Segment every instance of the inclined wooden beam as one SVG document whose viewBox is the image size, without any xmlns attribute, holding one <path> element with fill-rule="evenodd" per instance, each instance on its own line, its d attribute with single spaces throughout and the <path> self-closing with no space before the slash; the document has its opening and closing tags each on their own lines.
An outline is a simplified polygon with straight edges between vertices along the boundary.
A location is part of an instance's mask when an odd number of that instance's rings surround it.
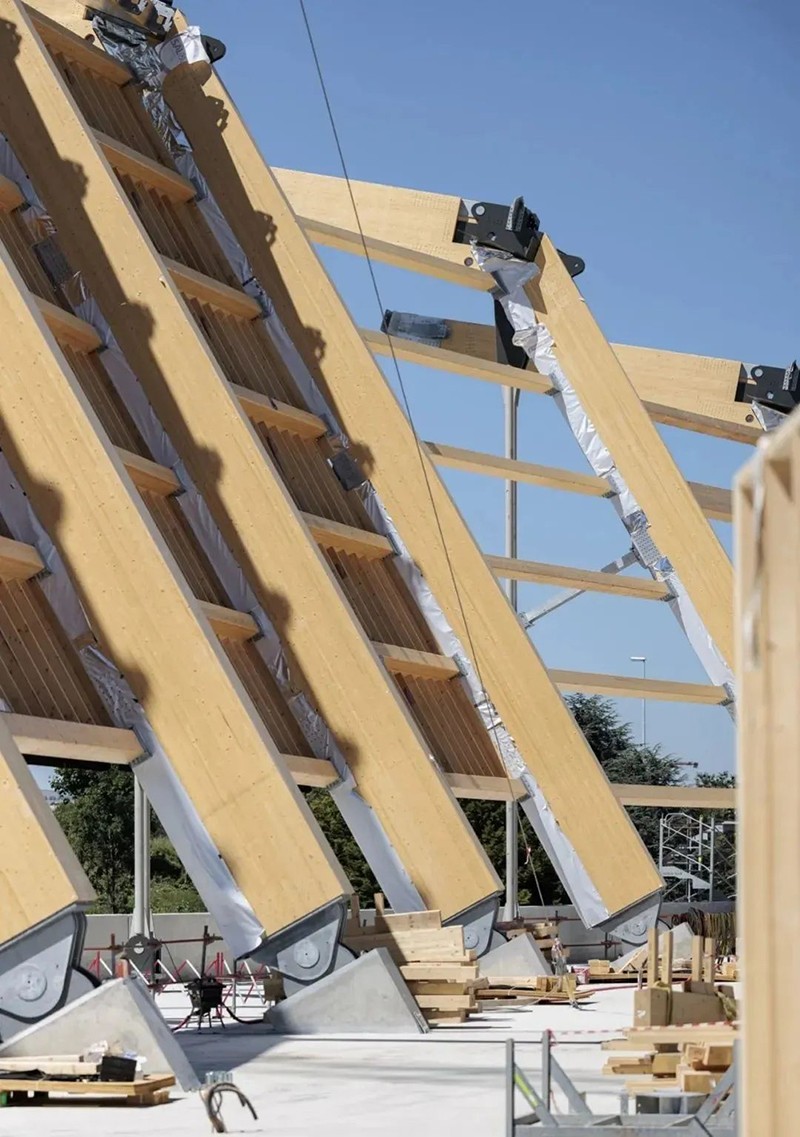
<svg viewBox="0 0 800 1137">
<path fill-rule="evenodd" d="M 115 170 L 120 174 L 129 176 L 162 194 L 171 201 L 184 202 L 192 200 L 197 192 L 193 184 L 175 171 L 137 151 L 100 131 L 94 131 L 95 135 L 104 153 Z"/>
<path fill-rule="evenodd" d="M 474 648 L 474 663 L 496 707 L 532 771 L 560 827 L 585 866 L 607 910 L 616 912 L 660 889 L 659 875 L 611 792 L 604 775 L 500 589 L 428 457 L 423 454 L 395 398 L 326 274 L 217 74 L 205 75 L 203 85 L 190 67 L 178 67 L 166 78 L 164 93 L 192 145 L 194 156 L 299 353 L 331 403 L 348 436 L 369 454 L 369 477 L 460 640 Z M 263 223 L 265 216 L 273 220 L 268 240 Z M 418 807 L 413 794 L 406 799 L 406 809 Z M 219 130 L 221 112 L 226 125 Z"/>
<path fill-rule="evenodd" d="M 541 584 L 574 588 L 642 599 L 665 600 L 670 592 L 665 585 L 650 578 L 627 576 L 568 566 L 563 566 L 487 554 L 486 561 L 497 577 Z"/>
<path fill-rule="evenodd" d="M 318 416 L 237 384 L 231 384 L 231 388 L 238 399 L 245 413 L 252 421 L 292 433 L 307 440 L 314 440 L 326 434 L 326 426 Z"/>
<path fill-rule="evenodd" d="M 500 890 L 499 879 L 429 754 L 428 747 L 395 684 L 387 682 L 386 673 L 255 430 L 245 414 L 173 279 L 173 269 L 186 293 L 226 308 L 242 304 L 241 319 L 258 315 L 244 294 L 160 258 L 62 79 L 13 0 L 0 0 L 0 11 L 15 27 L 18 50 L 0 56 L 7 72 L 0 96 L 3 128 L 52 215 L 65 256 L 82 273 L 149 400 L 259 600 L 276 625 L 321 714 L 355 769 L 361 794 L 373 808 L 395 850 L 427 905 L 453 915 Z M 316 866 L 297 858 L 282 871 L 268 871 L 253 858 L 249 871 L 260 875 L 261 889 L 281 888 L 286 905 L 303 906 L 330 882 L 325 854 L 320 849 Z M 281 841 L 289 851 L 295 842 L 266 821 L 270 843 Z M 253 795 L 273 812 L 284 809 L 266 790 Z M 198 729 L 195 737 L 212 751 L 213 732 Z"/>
<path fill-rule="evenodd" d="M 681 810 L 686 809 L 712 811 L 736 808 L 736 788 L 687 786 L 666 786 L 631 784 L 613 784 L 612 788 L 619 801 L 627 807 L 648 807 Z"/>
<path fill-rule="evenodd" d="M 551 677 L 561 690 L 589 694 L 596 694 L 617 697 L 642 698 L 710 705 L 720 705 L 726 703 L 729 697 L 724 688 L 708 684 L 701 684 L 613 675 L 558 669 L 550 669 Z"/>
<path fill-rule="evenodd" d="M 2 798 L 3 819 L 0 828 L 0 944 L 4 944 L 74 904 L 87 905 L 95 899 L 94 891 L 23 758 L 6 721 L 7 715 L 0 715 L 0 794 Z"/>
<path fill-rule="evenodd" d="M 0 718 L 12 735 L 17 746 L 24 756 L 54 759 L 68 759 L 105 764 L 128 765 L 142 754 L 142 747 L 133 731 L 111 727 L 65 721 L 12 713 L 1 713 Z"/>
<path fill-rule="evenodd" d="M 39 518 L 57 546 L 100 643 L 128 679 L 194 807 L 265 929 L 272 934 L 348 892 L 347 880 L 282 763 L 280 755 L 173 560 L 42 317 L 5 250 L 0 250 L 0 355 L 6 382 L 0 385 L 0 446 Z M 82 127 L 76 150 L 71 149 L 65 95 L 53 82 L 53 67 L 16 2 L 0 0 L 0 14 L 17 32 L 10 55 L 8 36 L 0 37 L 0 63 L 5 77 L 0 89 L 0 117 L 22 162 L 26 163 L 28 145 L 42 163 L 41 191 L 62 190 L 76 177 L 84 195 L 92 179 L 84 163 L 71 161 L 90 137 Z M 57 158 L 40 114 L 49 115 L 67 163 Z M 73 238 L 86 250 L 93 243 L 77 224 Z M 292 887 L 275 887 L 279 880 L 292 881 Z M 67 220 L 51 209 L 55 224 Z"/>
<path fill-rule="evenodd" d="M 415 678 L 421 678 L 439 681 L 448 681 L 461 673 L 452 659 L 443 655 L 382 643 L 374 643 L 374 647 L 388 670 L 394 674 Z"/>
<path fill-rule="evenodd" d="M 32 546 L 0 535 L 0 581 L 6 582 L 27 580 L 44 571 L 45 566 L 36 549 Z"/>
<path fill-rule="evenodd" d="M 609 488 L 604 479 L 593 475 L 538 464 L 428 441 L 424 443 L 436 466 L 499 477 L 525 483 L 597 497 L 609 497 Z M 715 520 L 732 521 L 732 507 L 731 492 L 723 488 L 691 482 L 689 484 L 705 515 Z"/>
</svg>

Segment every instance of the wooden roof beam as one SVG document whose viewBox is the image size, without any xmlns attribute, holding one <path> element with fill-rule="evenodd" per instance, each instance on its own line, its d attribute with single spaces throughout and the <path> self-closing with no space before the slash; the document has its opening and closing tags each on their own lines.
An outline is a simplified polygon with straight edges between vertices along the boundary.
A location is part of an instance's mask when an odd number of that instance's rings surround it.
<svg viewBox="0 0 800 1137">
<path fill-rule="evenodd" d="M 206 601 L 197 601 L 212 628 L 219 638 L 242 642 L 248 641 L 259 634 L 259 630 L 255 620 L 250 614 Z"/>
<path fill-rule="evenodd" d="M 512 579 L 534 583 L 602 592 L 613 595 L 634 597 L 639 599 L 664 600 L 670 595 L 667 586 L 653 579 L 600 572 L 592 570 L 492 555 L 487 555 L 485 559 L 498 578 Z"/>
<path fill-rule="evenodd" d="M 27 758 L 60 759 L 109 764 L 127 765 L 142 754 L 142 747 L 133 731 L 119 728 L 66 721 L 6 712 L 2 714 L 2 720 L 10 731 L 19 750 Z"/>
<path fill-rule="evenodd" d="M 36 550 L 33 546 L 0 535 L 0 581 L 5 582 L 28 580 L 44 570 L 45 566 Z"/>
<path fill-rule="evenodd" d="M 92 325 L 57 305 L 38 296 L 33 297 L 49 328 L 61 346 L 69 347 L 78 352 L 87 354 L 99 349 L 102 345 L 102 340 Z"/>
<path fill-rule="evenodd" d="M 178 492 L 182 485 L 172 470 L 147 458 L 121 448 L 117 446 L 117 451 L 130 477 L 138 489 L 155 493 L 164 496 L 169 496 Z"/>
<path fill-rule="evenodd" d="M 10 212 L 23 204 L 25 200 L 16 182 L 4 175 L 0 175 L 0 212 Z"/>
<path fill-rule="evenodd" d="M 326 434 L 326 425 L 318 416 L 237 384 L 231 384 L 232 389 L 239 400 L 245 413 L 252 421 L 294 434 L 308 440 L 314 440 Z"/>
<path fill-rule="evenodd" d="M 509 479 L 520 482 L 597 497 L 610 496 L 610 489 L 605 480 L 594 475 L 556 468 L 428 441 L 423 443 L 437 466 Z M 731 491 L 718 487 L 690 482 L 690 486 L 706 516 L 717 520 L 732 521 L 732 502 Z"/>
<path fill-rule="evenodd" d="M 625 806 L 652 807 L 682 810 L 686 809 L 719 810 L 736 808 L 736 789 L 732 787 L 660 786 L 633 784 L 612 784 L 612 790 L 619 801 Z"/>
<path fill-rule="evenodd" d="M 560 669 L 550 669 L 550 677 L 562 691 L 618 697 L 642 698 L 710 705 L 723 705 L 730 698 L 722 686 L 655 679 L 648 679 Z"/>
<path fill-rule="evenodd" d="M 369 560 L 383 559 L 392 554 L 394 550 L 388 539 L 376 533 L 307 513 L 301 513 L 316 542 L 323 547 Z"/>
<path fill-rule="evenodd" d="M 95 130 L 95 135 L 107 159 L 118 174 L 126 175 L 154 190 L 176 203 L 183 203 L 193 200 L 196 196 L 196 189 L 192 182 L 162 163 L 150 158 L 100 131 Z"/>
<path fill-rule="evenodd" d="M 249 320 L 258 318 L 263 312 L 257 301 L 243 291 L 171 259 L 166 257 L 162 260 L 178 289 L 187 297 L 209 305 L 238 318 Z"/>
<path fill-rule="evenodd" d="M 444 655 L 381 643 L 374 642 L 373 646 L 389 672 L 394 674 L 411 678 L 421 678 L 439 681 L 448 681 L 460 674 L 458 667 L 450 657 Z"/>
<path fill-rule="evenodd" d="M 32 5 L 25 7 L 36 30 L 47 48 L 50 52 L 62 54 L 75 63 L 109 80 L 121 88 L 133 79 L 130 71 L 100 48 L 94 46 L 80 36 Z M 47 4 L 52 7 L 52 0 Z"/>
</svg>

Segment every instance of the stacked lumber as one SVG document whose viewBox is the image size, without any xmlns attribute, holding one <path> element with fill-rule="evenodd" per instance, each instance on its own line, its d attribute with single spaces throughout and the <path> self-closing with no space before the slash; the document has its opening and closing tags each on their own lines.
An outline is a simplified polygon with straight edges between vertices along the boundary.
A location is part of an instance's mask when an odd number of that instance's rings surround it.
<svg viewBox="0 0 800 1137">
<path fill-rule="evenodd" d="M 0 1063 L 0 1106 L 45 1104 L 51 1095 L 80 1096 L 84 1104 L 90 1104 L 93 1098 L 120 1098 L 122 1104 L 138 1106 L 151 1106 L 165 1103 L 169 1100 L 171 1087 L 175 1086 L 175 1077 L 171 1075 L 140 1075 L 124 1081 L 104 1079 L 101 1061 L 86 1061 L 82 1055 L 53 1055 L 37 1057 L 15 1058 L 4 1057 Z"/>
<path fill-rule="evenodd" d="M 367 926 L 361 923 L 357 902 L 351 899 L 351 912 L 344 931 L 344 944 L 357 954 L 376 948 L 385 948 L 394 960 L 427 1021 L 432 1024 L 447 1024 L 464 1022 L 470 1013 L 480 1010 L 475 993 L 487 981 L 479 978 L 475 952 L 464 948 L 463 927 L 458 925 L 442 926 L 441 913 L 437 911 L 395 914 L 386 912 L 377 904 L 374 924 Z"/>
<path fill-rule="evenodd" d="M 556 919 L 548 920 L 540 920 L 524 917 L 518 917 L 511 921 L 499 922 L 497 927 L 508 939 L 528 933 L 532 935 L 538 948 L 543 952 L 549 952 L 559 938 L 558 931 L 560 922 Z M 559 944 L 561 956 L 565 959 L 569 957 L 569 948 L 565 948 Z"/>
<path fill-rule="evenodd" d="M 592 997 L 592 991 L 578 991 L 577 977 L 572 974 L 530 977 L 494 978 L 484 981 L 485 985 L 477 991 L 481 1009 L 510 1005 L 559 1004 L 572 1004 Z"/>
<path fill-rule="evenodd" d="M 680 1093 L 709 1093 L 733 1062 L 734 1043 L 739 1033 L 735 1024 L 713 1023 L 673 1027 L 630 1028 L 624 1038 L 602 1043 L 603 1050 L 611 1052 L 602 1070 L 603 1074 L 627 1077 L 626 1088 L 629 1093 L 645 1093 L 654 1090 L 674 1090 Z"/>
</svg>

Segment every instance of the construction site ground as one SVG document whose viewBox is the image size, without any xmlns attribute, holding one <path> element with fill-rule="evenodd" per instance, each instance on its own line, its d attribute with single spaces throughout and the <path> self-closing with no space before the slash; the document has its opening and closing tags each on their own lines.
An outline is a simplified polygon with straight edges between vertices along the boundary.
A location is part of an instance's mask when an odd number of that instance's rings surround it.
<svg viewBox="0 0 800 1137">
<path fill-rule="evenodd" d="M 544 1029 L 554 1032 L 555 1055 L 595 1111 L 615 1111 L 625 1079 L 600 1074 L 606 1056 L 599 1045 L 632 1025 L 633 988 L 597 989 L 581 1007 L 549 1006 L 495 1010 L 472 1018 L 465 1024 L 439 1028 L 417 1039 L 394 1036 L 334 1037 L 289 1037 L 272 1034 L 262 1023 L 250 1027 L 227 1021 L 226 1027 L 182 1029 L 179 1036 L 201 1079 L 207 1071 L 229 1070 L 258 1113 L 257 1122 L 232 1098 L 227 1099 L 222 1112 L 229 1132 L 266 1134 L 270 1137 L 353 1137 L 358 1134 L 386 1137 L 432 1137 L 456 1131 L 460 1137 L 503 1137 L 505 1038 L 515 1037 L 517 1062 L 537 1081 L 539 1069 L 539 1037 Z M 171 1102 L 147 1109 L 112 1105 L 60 1104 L 0 1109 L 0 1137 L 79 1137 L 102 1132 L 105 1137 L 139 1137 L 143 1134 L 195 1137 L 212 1131 L 199 1095 L 175 1091 Z M 159 1003 L 169 1022 L 177 1025 L 190 1010 L 182 991 L 172 990 L 160 996 Z M 256 1013 L 252 1009 L 238 1008 L 242 1017 Z M 522 1100 L 518 1100 L 517 1113 L 526 1112 Z"/>
</svg>

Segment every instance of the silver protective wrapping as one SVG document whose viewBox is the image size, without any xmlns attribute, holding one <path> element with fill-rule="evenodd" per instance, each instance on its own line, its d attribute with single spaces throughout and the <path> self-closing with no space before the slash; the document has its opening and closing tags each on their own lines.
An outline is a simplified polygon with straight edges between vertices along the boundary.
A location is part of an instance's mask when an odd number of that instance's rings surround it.
<svg viewBox="0 0 800 1137">
<path fill-rule="evenodd" d="M 78 651 L 82 665 L 103 702 L 113 723 L 120 728 L 133 730 L 142 746 L 144 756 L 135 763 L 135 772 L 185 867 L 234 954 L 238 957 L 254 951 L 262 941 L 262 928 L 255 914 L 233 879 L 212 839 L 173 770 L 129 684 L 115 666 L 95 646 L 87 645 Z M 59 553 L 37 519 L 29 500 L 14 475 L 4 454 L 0 453 L 0 511 L 14 538 L 34 546 L 47 567 L 48 576 L 40 582 L 55 615 L 65 632 L 71 639 L 91 631 L 68 573 Z"/>
<path fill-rule="evenodd" d="M 545 325 L 538 323 L 534 310 L 524 290 L 524 285 L 539 273 L 537 265 L 475 246 L 473 250 L 476 265 L 491 274 L 496 283 L 494 292 L 514 330 L 513 343 L 523 348 L 539 373 L 548 377 L 553 383 L 555 401 L 594 472 L 608 483 L 614 507 L 629 534 L 639 562 L 658 580 L 666 584 L 669 590 L 668 604 L 684 631 L 701 664 L 714 684 L 724 687 L 729 696 L 728 709 L 732 715 L 735 689 L 733 672 L 707 631 L 688 593 L 667 557 L 659 551 L 650 533 L 648 520 L 623 478 L 596 428 L 584 410 L 576 393 L 556 358 L 552 337 Z"/>
<path fill-rule="evenodd" d="M 75 314 L 93 326 L 104 345 L 99 358 L 113 386 L 156 462 L 172 470 L 181 486 L 177 501 L 194 535 L 207 556 L 233 608 L 251 614 L 261 633 L 254 644 L 280 689 L 314 756 L 332 763 L 339 780 L 328 788 L 392 907 L 397 911 L 417 911 L 425 905 L 371 806 L 360 796 L 353 776 L 342 753 L 325 722 L 306 697 L 293 687 L 288 663 L 278 634 L 256 597 L 138 381 L 92 295 L 88 291 L 79 272 L 61 282 L 61 289 Z M 32 184 L 5 139 L 0 139 L 0 168 L 19 185 L 26 202 L 23 215 L 38 237 L 55 238 L 55 229 Z M 214 232 L 223 224 L 230 236 L 226 250 L 233 238 L 188 153 L 183 171 L 201 190 L 210 215 L 206 217 Z M 289 345 L 288 337 L 281 327 L 284 342 Z M 237 271 L 250 271 L 238 264 Z M 57 587 L 48 579 L 47 587 Z M 66 597 L 61 600 L 66 612 Z"/>
<path fill-rule="evenodd" d="M 376 531 L 387 537 L 393 546 L 395 566 L 422 612 L 439 650 L 456 661 L 469 696 L 488 732 L 510 778 L 522 779 L 529 796 L 521 803 L 586 925 L 595 926 L 615 915 L 606 909 L 575 849 L 560 828 L 539 787 L 483 687 L 472 663 L 407 549 L 374 487 L 365 478 L 357 490 Z M 258 300 L 262 310 L 265 327 L 309 410 L 325 422 L 329 440 L 345 451 L 350 443 L 274 310 L 268 295 L 255 277 L 251 265 L 198 170 L 187 141 L 161 94 L 162 72 L 157 63 L 169 67 L 173 59 L 181 63 L 180 53 L 167 59 L 144 41 L 134 47 L 104 36 L 96 20 L 95 25 L 107 50 L 126 63 L 146 86 L 144 102 L 179 169 L 198 189 L 197 204 L 246 292 Z M 432 329 L 434 341 L 442 328 Z"/>
</svg>

